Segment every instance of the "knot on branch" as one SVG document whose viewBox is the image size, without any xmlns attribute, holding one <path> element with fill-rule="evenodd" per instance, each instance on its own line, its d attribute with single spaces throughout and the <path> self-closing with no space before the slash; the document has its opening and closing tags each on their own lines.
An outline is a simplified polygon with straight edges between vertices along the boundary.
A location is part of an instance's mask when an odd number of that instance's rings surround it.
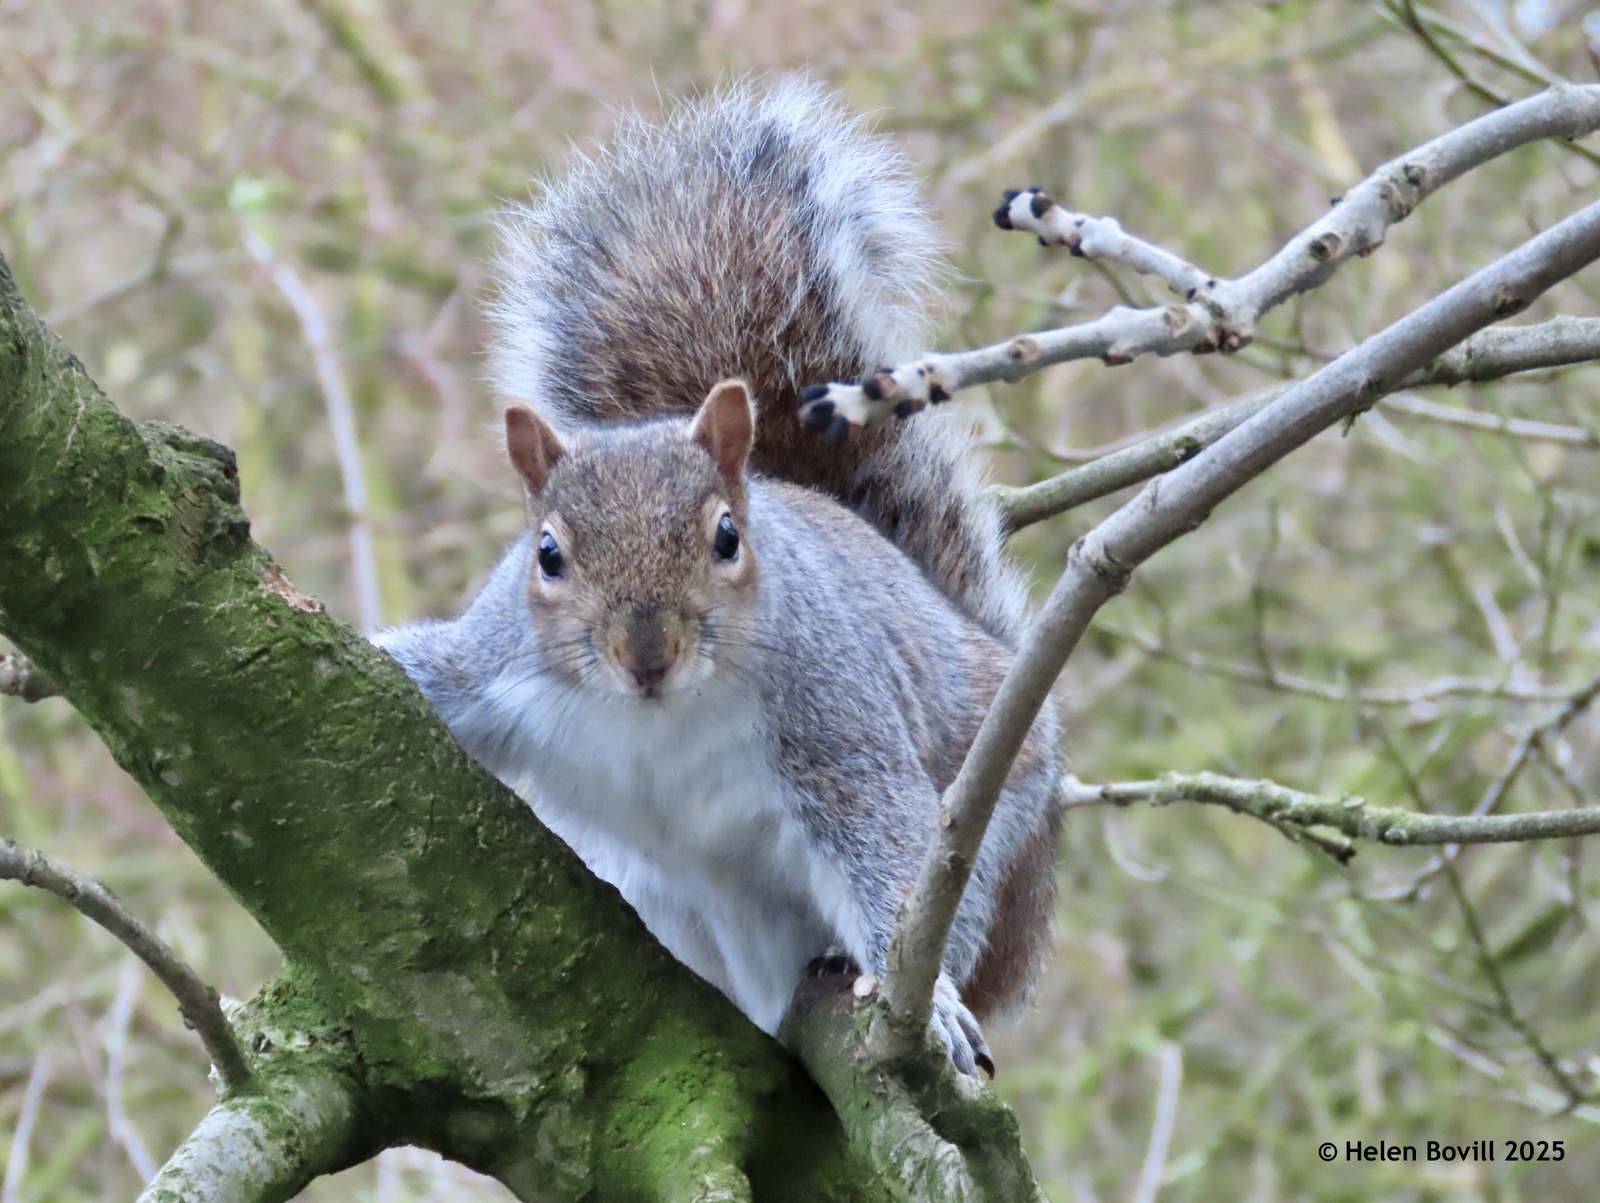
<svg viewBox="0 0 1600 1203">
<path fill-rule="evenodd" d="M 1092 531 L 1072 544 L 1068 558 L 1069 565 L 1080 566 L 1104 583 L 1112 593 L 1122 592 L 1132 575 L 1133 566 L 1121 563 L 1098 536 L 1098 531 Z"/>
<path fill-rule="evenodd" d="M 1496 315 L 1502 318 L 1514 315 L 1527 307 L 1529 299 L 1510 285 L 1502 285 L 1494 291 L 1493 308 Z"/>
</svg>

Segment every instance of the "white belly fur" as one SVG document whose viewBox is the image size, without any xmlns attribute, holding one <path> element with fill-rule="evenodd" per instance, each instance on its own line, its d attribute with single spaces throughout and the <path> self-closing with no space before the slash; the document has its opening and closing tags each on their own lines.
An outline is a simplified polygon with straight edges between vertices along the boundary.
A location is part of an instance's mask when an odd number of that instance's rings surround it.
<svg viewBox="0 0 1600 1203">
<path fill-rule="evenodd" d="M 760 700 L 741 689 L 717 682 L 655 700 L 608 697 L 543 680 L 501 680 L 487 698 L 530 754 L 514 760 L 539 765 L 531 781 L 507 781 L 534 805 L 535 813 L 582 857 L 593 873 L 617 887 L 653 933 L 674 955 L 729 996 L 759 1027 L 775 1033 L 808 961 L 831 950 L 844 950 L 864 962 L 864 945 L 841 873 L 813 853 L 774 761 L 774 741 L 762 722 Z"/>
</svg>

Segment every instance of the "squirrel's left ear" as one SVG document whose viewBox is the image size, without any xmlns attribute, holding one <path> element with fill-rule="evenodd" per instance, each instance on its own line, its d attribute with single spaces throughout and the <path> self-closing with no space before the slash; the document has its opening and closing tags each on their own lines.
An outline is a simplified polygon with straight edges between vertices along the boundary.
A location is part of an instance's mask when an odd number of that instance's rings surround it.
<svg viewBox="0 0 1600 1203">
<path fill-rule="evenodd" d="M 550 470 L 566 450 L 555 432 L 527 406 L 519 402 L 511 402 L 505 410 L 505 423 L 507 447 L 511 461 L 535 498 L 543 492 Z"/>
<path fill-rule="evenodd" d="M 712 457 L 725 481 L 735 486 L 741 483 L 754 436 L 755 417 L 754 404 L 747 384 L 741 380 L 725 380 L 713 386 L 694 419 L 691 435 Z"/>
</svg>

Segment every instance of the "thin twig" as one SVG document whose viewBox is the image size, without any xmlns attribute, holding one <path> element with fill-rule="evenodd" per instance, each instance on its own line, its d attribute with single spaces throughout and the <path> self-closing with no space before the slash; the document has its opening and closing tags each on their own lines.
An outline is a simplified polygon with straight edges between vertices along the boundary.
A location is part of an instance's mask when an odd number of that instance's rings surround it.
<svg viewBox="0 0 1600 1203">
<path fill-rule="evenodd" d="M 1009 769 L 1063 666 L 1100 607 L 1124 587 L 1135 568 L 1161 548 L 1196 528 L 1217 505 L 1318 433 L 1361 412 L 1392 386 L 1480 329 L 1526 306 L 1553 285 L 1600 257 L 1600 205 L 1594 203 L 1453 287 L 1296 385 L 1257 415 L 1145 490 L 1073 545 L 1065 571 L 1027 632 L 954 781 L 946 792 L 918 879 L 900 912 L 882 993 L 886 1007 L 873 1021 L 874 1052 L 888 1060 L 903 1058 L 922 1037 L 951 924 Z"/>
<path fill-rule="evenodd" d="M 1132 1196 L 1133 1203 L 1155 1203 L 1159 1193 L 1176 1116 L 1183 1075 L 1182 1047 L 1173 1042 L 1164 1042 L 1158 1049 L 1160 1075 L 1156 1109 L 1139 1179 Z"/>
<path fill-rule="evenodd" d="M 36 1055 L 25 1087 L 20 1111 L 10 1146 L 3 1183 L 0 1187 L 0 1203 L 20 1203 L 21 1191 L 28 1168 L 32 1135 L 42 1104 L 51 1073 L 50 1055 L 48 1049 L 41 1049 Z"/>
<path fill-rule="evenodd" d="M 1293 296 L 1320 286 L 1345 262 L 1381 247 L 1389 228 L 1409 215 L 1424 199 L 1459 176 L 1518 147 L 1547 138 L 1574 138 L 1600 129 L 1600 85 L 1552 89 L 1480 117 L 1388 163 L 1351 188 L 1331 210 L 1292 238 L 1267 261 L 1239 279 L 1206 276 L 1193 301 L 1142 310 L 1119 305 L 1094 321 L 1015 337 L 982 349 L 937 354 L 879 369 L 862 382 L 836 382 L 807 389 L 800 420 L 840 436 L 851 428 L 903 418 L 966 387 L 1002 380 L 1014 381 L 1054 363 L 1099 357 L 1109 365 L 1125 364 L 1144 352 L 1162 355 L 1238 349 L 1251 341 L 1260 318 Z M 1160 250 L 1139 240 L 1138 247 Z"/>
<path fill-rule="evenodd" d="M 311 356 L 329 418 L 349 519 L 349 537 L 352 571 L 362 632 L 372 634 L 382 626 L 381 596 L 374 548 L 370 507 L 352 400 L 330 328 L 322 309 L 296 272 L 275 255 L 269 243 L 246 219 L 239 223 L 244 244 L 257 264 L 267 271 L 276 287 L 295 313 Z"/>
<path fill-rule="evenodd" d="M 1258 666 L 1220 661 L 1199 653 L 1178 651 L 1143 633 L 1099 623 L 1095 629 L 1115 639 L 1131 643 L 1152 656 L 1172 660 L 1205 675 L 1330 702 L 1405 708 L 1428 705 L 1448 697 L 1467 697 L 1528 703 L 1564 703 L 1588 685 L 1576 687 L 1540 686 L 1493 678 L 1446 676 L 1408 689 L 1372 689 L 1348 684 L 1336 685 L 1288 673 L 1273 666 L 1269 672 Z"/>
<path fill-rule="evenodd" d="M 1514 419 L 1453 406 L 1445 406 L 1417 397 L 1401 394 L 1385 398 L 1381 403 L 1386 410 L 1463 429 L 1491 432 L 1529 441 L 1550 443 L 1588 449 L 1600 449 L 1600 430 L 1521 419 Z"/>
<path fill-rule="evenodd" d="M 1461 27 L 1445 21 L 1430 12 L 1419 11 L 1411 0 L 1396 0 L 1388 6 L 1402 26 L 1412 32 L 1428 51 L 1475 95 L 1491 104 L 1503 107 L 1515 103 L 1514 97 L 1489 83 L 1462 64 L 1435 36 L 1435 30 L 1447 32 L 1484 57 L 1530 82 L 1543 86 L 1555 86 L 1566 81 L 1552 72 L 1535 72 L 1484 45 Z M 1557 143 L 1561 148 L 1600 166 L 1600 153 L 1571 141 Z"/>
<path fill-rule="evenodd" d="M 108 1133 L 124 1149 L 143 1186 L 154 1178 L 159 1168 L 125 1109 L 122 1094 L 128 1035 L 142 980 L 137 959 L 131 954 L 123 959 L 119 972 L 118 988 L 107 1016 L 104 1043 L 106 1056 L 105 1095 Z"/>
<path fill-rule="evenodd" d="M 218 1071 L 226 1093 L 248 1089 L 253 1081 L 249 1065 L 223 1012 L 216 992 L 204 984 L 177 953 L 139 920 L 130 914 L 106 887 L 33 850 L 25 849 L 8 839 L 0 838 L 0 877 L 46 890 L 74 906 L 79 912 L 114 935 L 154 973 L 175 997 L 185 1024 L 197 1032 Z"/>
<path fill-rule="evenodd" d="M 1513 1004 L 1497 963 L 1488 946 L 1475 911 L 1468 898 L 1458 873 L 1453 866 L 1445 871 L 1452 892 L 1459 906 L 1475 952 L 1477 962 L 1493 990 L 1501 1017 L 1522 1039 L 1529 1050 L 1562 1091 L 1567 1101 L 1562 1112 L 1567 1112 L 1590 1099 L 1566 1072 L 1535 1030 L 1524 1020 Z"/>
</svg>

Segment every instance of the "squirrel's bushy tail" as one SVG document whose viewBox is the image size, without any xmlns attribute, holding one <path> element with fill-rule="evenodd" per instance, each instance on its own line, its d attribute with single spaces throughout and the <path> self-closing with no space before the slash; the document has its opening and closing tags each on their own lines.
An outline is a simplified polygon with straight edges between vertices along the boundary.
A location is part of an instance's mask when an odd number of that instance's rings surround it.
<svg viewBox="0 0 1600 1203">
<path fill-rule="evenodd" d="M 1023 589 L 1000 557 L 1001 534 L 963 426 L 942 414 L 925 414 L 893 427 L 854 432 L 842 444 L 800 427 L 800 389 L 909 359 L 925 349 L 940 241 L 903 156 L 818 86 L 790 79 L 765 92 L 747 84 L 732 85 L 687 104 L 660 126 L 624 118 L 605 150 L 577 162 L 567 178 L 549 185 L 536 203 L 509 214 L 493 351 L 493 373 L 502 391 L 538 407 L 556 425 L 692 413 L 715 381 L 737 375 L 751 382 L 761 411 L 752 465 L 763 474 L 824 490 L 862 513 L 918 563 L 948 596 L 987 628 L 1009 640 L 1021 626 Z"/>
</svg>

